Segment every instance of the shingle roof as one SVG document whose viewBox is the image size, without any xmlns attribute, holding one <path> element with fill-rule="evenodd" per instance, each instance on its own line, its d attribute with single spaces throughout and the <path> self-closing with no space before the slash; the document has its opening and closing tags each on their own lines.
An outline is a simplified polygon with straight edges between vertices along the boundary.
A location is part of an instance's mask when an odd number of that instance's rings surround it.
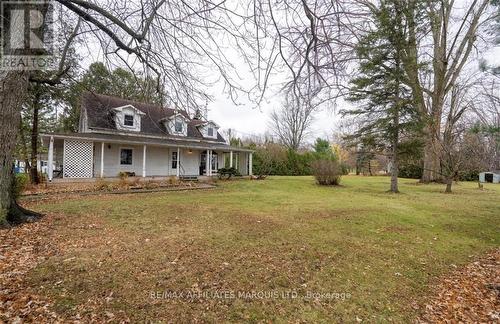
<svg viewBox="0 0 500 324">
<path fill-rule="evenodd" d="M 203 140 L 187 139 L 181 141 L 169 138 L 139 136 L 131 134 L 130 135 L 118 134 L 86 133 L 41 133 L 40 135 L 43 140 L 47 140 L 51 137 L 58 139 L 76 139 L 110 143 L 126 143 L 132 145 L 153 145 L 173 147 L 181 147 L 197 149 L 210 149 L 226 151 L 245 152 L 253 152 L 253 150 L 239 147 L 233 147 L 224 143 L 212 142 L 208 142 Z"/>
<path fill-rule="evenodd" d="M 82 109 L 86 111 L 88 123 L 88 127 L 92 129 L 96 129 L 117 130 L 114 119 L 114 113 L 112 109 L 114 108 L 131 105 L 146 114 L 141 119 L 141 129 L 140 133 L 164 136 L 169 135 L 164 125 L 160 120 L 164 118 L 170 117 L 176 113 L 180 113 L 188 119 L 187 138 L 203 139 L 202 135 L 196 126 L 202 124 L 203 121 L 191 119 L 188 113 L 183 110 L 176 110 L 162 107 L 158 105 L 139 102 L 90 92 L 85 92 L 82 98 Z M 216 141 L 221 142 L 225 142 L 224 138 L 218 133 L 218 137 Z"/>
</svg>

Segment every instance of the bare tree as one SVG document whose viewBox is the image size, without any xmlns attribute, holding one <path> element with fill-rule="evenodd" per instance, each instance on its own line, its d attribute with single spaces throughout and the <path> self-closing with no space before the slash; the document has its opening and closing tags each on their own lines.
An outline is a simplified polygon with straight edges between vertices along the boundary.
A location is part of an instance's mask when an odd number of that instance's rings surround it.
<svg viewBox="0 0 500 324">
<path fill-rule="evenodd" d="M 467 92 L 466 88 L 458 85 L 455 85 L 451 92 L 449 103 L 443 105 L 446 110 L 446 120 L 443 133 L 438 144 L 435 148 L 439 151 L 434 153 L 439 157 L 440 167 L 441 171 L 437 171 L 444 177 L 446 185 L 445 193 L 451 193 L 453 180 L 458 178 L 458 173 L 464 161 L 464 155 L 460 148 L 460 142 L 464 135 L 466 128 L 462 120 L 465 113 L 470 106 L 466 96 Z"/>
<path fill-rule="evenodd" d="M 314 106 L 313 108 L 309 101 L 301 101 L 300 98 L 286 93 L 283 106 L 271 113 L 271 122 L 270 126 L 273 133 L 283 145 L 292 150 L 298 150 L 307 136 L 313 119 Z"/>
<path fill-rule="evenodd" d="M 466 79 L 456 83 L 447 97 L 443 105 L 443 115 L 445 118 L 442 124 L 442 132 L 436 145 L 434 154 L 439 157 L 439 174 L 444 177 L 447 193 L 451 192 L 453 180 L 458 180 L 460 173 L 470 164 L 480 165 L 489 164 L 489 158 L 495 158 L 495 153 L 482 143 L 471 140 L 478 117 L 484 120 L 488 120 L 492 109 L 495 109 L 495 105 L 488 105 L 488 101 L 492 94 L 483 90 L 489 88 L 485 85 L 493 82 L 487 75 L 477 73 L 471 75 Z M 494 143 L 491 147 L 496 147 Z"/>
<path fill-rule="evenodd" d="M 258 79 L 263 84 L 267 84 L 270 75 L 269 71 L 278 70 L 284 77 L 284 88 L 300 100 L 311 100 L 311 106 L 317 106 L 329 103 L 343 94 L 346 88 L 343 82 L 352 70 L 351 63 L 355 61 L 356 57 L 354 48 L 359 34 L 366 30 L 366 22 L 370 17 L 370 10 L 356 0 L 350 1 L 342 1 L 338 0 L 328 1 L 284 0 L 276 2 L 255 0 L 254 15 L 259 22 L 256 36 L 263 35 L 271 39 L 272 46 L 265 47 L 269 51 L 264 57 L 269 57 L 263 77 L 259 74 Z"/>
</svg>

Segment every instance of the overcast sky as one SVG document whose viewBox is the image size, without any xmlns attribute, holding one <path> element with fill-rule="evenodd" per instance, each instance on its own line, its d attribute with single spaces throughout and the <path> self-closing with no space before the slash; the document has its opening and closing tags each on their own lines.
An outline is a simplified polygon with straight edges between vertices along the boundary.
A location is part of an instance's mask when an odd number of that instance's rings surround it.
<svg viewBox="0 0 500 324">
<path fill-rule="evenodd" d="M 279 95 L 274 95 L 274 99 L 269 100 L 257 108 L 253 105 L 249 103 L 241 105 L 235 105 L 231 100 L 226 98 L 221 92 L 213 94 L 216 100 L 208 104 L 208 118 L 215 120 L 223 129 L 231 128 L 241 135 L 251 135 L 264 133 L 268 130 L 270 113 L 274 108 L 278 108 L 280 105 Z M 331 136 L 336 122 L 338 118 L 334 112 L 326 109 L 318 112 L 315 117 L 311 131 L 310 141 L 317 137 L 327 137 Z"/>
<path fill-rule="evenodd" d="M 255 107 L 255 104 L 241 98 L 238 105 L 232 102 L 222 90 L 222 85 L 218 84 L 210 88 L 209 92 L 215 100 L 208 104 L 208 118 L 214 121 L 224 129 L 232 128 L 240 136 L 244 136 L 262 134 L 269 130 L 269 117 L 272 110 L 280 107 L 282 99 L 276 88 L 269 90 L 265 99 L 260 107 Z M 336 107 L 319 111 L 315 114 L 310 136 L 307 140 L 311 143 L 317 137 L 330 137 L 337 131 L 340 118 L 338 114 L 338 110 L 348 107 L 349 104 L 339 99 Z M 245 70 L 246 65 L 237 51 L 229 47 L 224 49 L 226 56 L 231 60 L 233 65 L 239 67 L 238 74 L 242 79 L 238 82 L 245 88 L 251 88 L 254 84 L 254 80 L 250 77 L 250 73 Z M 84 59 L 81 63 L 84 69 L 93 62 L 104 59 L 100 50 L 91 45 L 81 49 Z M 500 46 L 486 53 L 478 54 L 484 58 L 491 64 L 500 64 Z M 285 79 L 286 75 L 281 74 L 274 77 L 273 84 L 277 84 Z M 94 50 L 89 52 L 89 48 Z"/>
<path fill-rule="evenodd" d="M 262 134 L 269 130 L 269 117 L 272 110 L 279 107 L 281 102 L 280 94 L 270 90 L 265 101 L 258 107 L 248 101 L 240 100 L 239 106 L 234 103 L 223 93 L 219 87 L 215 86 L 210 91 L 215 100 L 208 104 L 208 118 L 215 121 L 224 129 L 233 129 L 238 136 L 246 136 Z M 331 108 L 318 111 L 315 115 L 310 135 L 307 139 L 307 143 L 312 143 L 316 137 L 329 138 L 336 132 L 340 118 L 337 111 L 350 105 L 343 100 L 339 100 L 335 109 Z M 485 54 L 485 58 L 492 64 L 500 64 L 500 47 L 496 47 Z M 96 60 L 91 58 L 93 56 L 87 56 L 86 65 L 91 63 Z M 238 56 L 235 52 L 232 56 L 236 63 L 239 59 Z M 247 80 L 242 82 L 249 84 L 252 80 Z"/>
</svg>

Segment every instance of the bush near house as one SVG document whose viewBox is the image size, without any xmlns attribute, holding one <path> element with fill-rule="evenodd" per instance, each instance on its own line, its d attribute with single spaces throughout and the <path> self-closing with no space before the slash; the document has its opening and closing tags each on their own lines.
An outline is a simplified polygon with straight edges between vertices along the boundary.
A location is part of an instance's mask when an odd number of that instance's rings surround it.
<svg viewBox="0 0 500 324">
<path fill-rule="evenodd" d="M 343 174 L 348 174 L 349 170 L 349 165 L 345 162 L 347 153 L 341 150 L 339 146 L 333 146 L 326 140 L 318 138 L 314 145 L 314 150 L 302 150 L 296 151 L 289 149 L 282 145 L 273 143 L 267 143 L 261 146 L 251 145 L 249 147 L 255 150 L 253 162 L 253 166 L 254 174 L 259 175 L 279 175 L 294 176 L 313 175 L 312 163 L 317 160 L 336 160 L 341 168 Z"/>
<path fill-rule="evenodd" d="M 240 172 L 235 168 L 234 167 L 230 167 L 228 168 L 222 168 L 218 169 L 218 177 L 219 179 L 223 179 L 224 178 L 229 179 L 233 176 L 241 176 Z"/>
<path fill-rule="evenodd" d="M 303 152 L 294 151 L 277 144 L 269 144 L 264 147 L 258 147 L 255 152 L 253 161 L 254 173 L 260 175 L 292 175 L 296 176 L 303 175 L 312 175 L 310 164 L 315 158 L 312 152 L 307 151 Z"/>
</svg>

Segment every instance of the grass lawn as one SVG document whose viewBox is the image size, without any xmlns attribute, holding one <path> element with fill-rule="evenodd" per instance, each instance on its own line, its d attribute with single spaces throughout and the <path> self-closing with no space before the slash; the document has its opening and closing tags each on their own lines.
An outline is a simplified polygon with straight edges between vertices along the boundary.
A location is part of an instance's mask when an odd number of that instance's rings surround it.
<svg viewBox="0 0 500 324">
<path fill-rule="evenodd" d="M 129 317 L 132 322 L 148 320 L 169 322 L 212 321 L 332 322 L 384 321 L 409 322 L 418 315 L 419 309 L 432 294 L 431 285 L 447 272 L 500 245 L 500 185 L 485 185 L 485 190 L 479 190 L 476 183 L 460 183 L 454 187 L 454 194 L 443 194 L 444 185 L 418 185 L 415 180 L 401 180 L 401 195 L 387 193 L 388 177 L 343 177 L 342 187 L 318 187 L 311 177 L 271 177 L 264 181 L 238 181 L 221 183 L 218 189 L 205 191 L 89 196 L 31 204 L 32 208 L 55 215 L 51 240 L 59 245 L 59 252 L 31 271 L 28 280 L 38 293 L 53 298 L 57 312 L 71 318 L 78 313 L 83 318 L 87 313 L 112 314 L 114 319 Z M 189 298 L 188 291 L 202 294 L 201 298 Z M 163 293 L 153 298 L 155 292 Z M 315 298 L 307 298 L 312 292 Z"/>
</svg>

